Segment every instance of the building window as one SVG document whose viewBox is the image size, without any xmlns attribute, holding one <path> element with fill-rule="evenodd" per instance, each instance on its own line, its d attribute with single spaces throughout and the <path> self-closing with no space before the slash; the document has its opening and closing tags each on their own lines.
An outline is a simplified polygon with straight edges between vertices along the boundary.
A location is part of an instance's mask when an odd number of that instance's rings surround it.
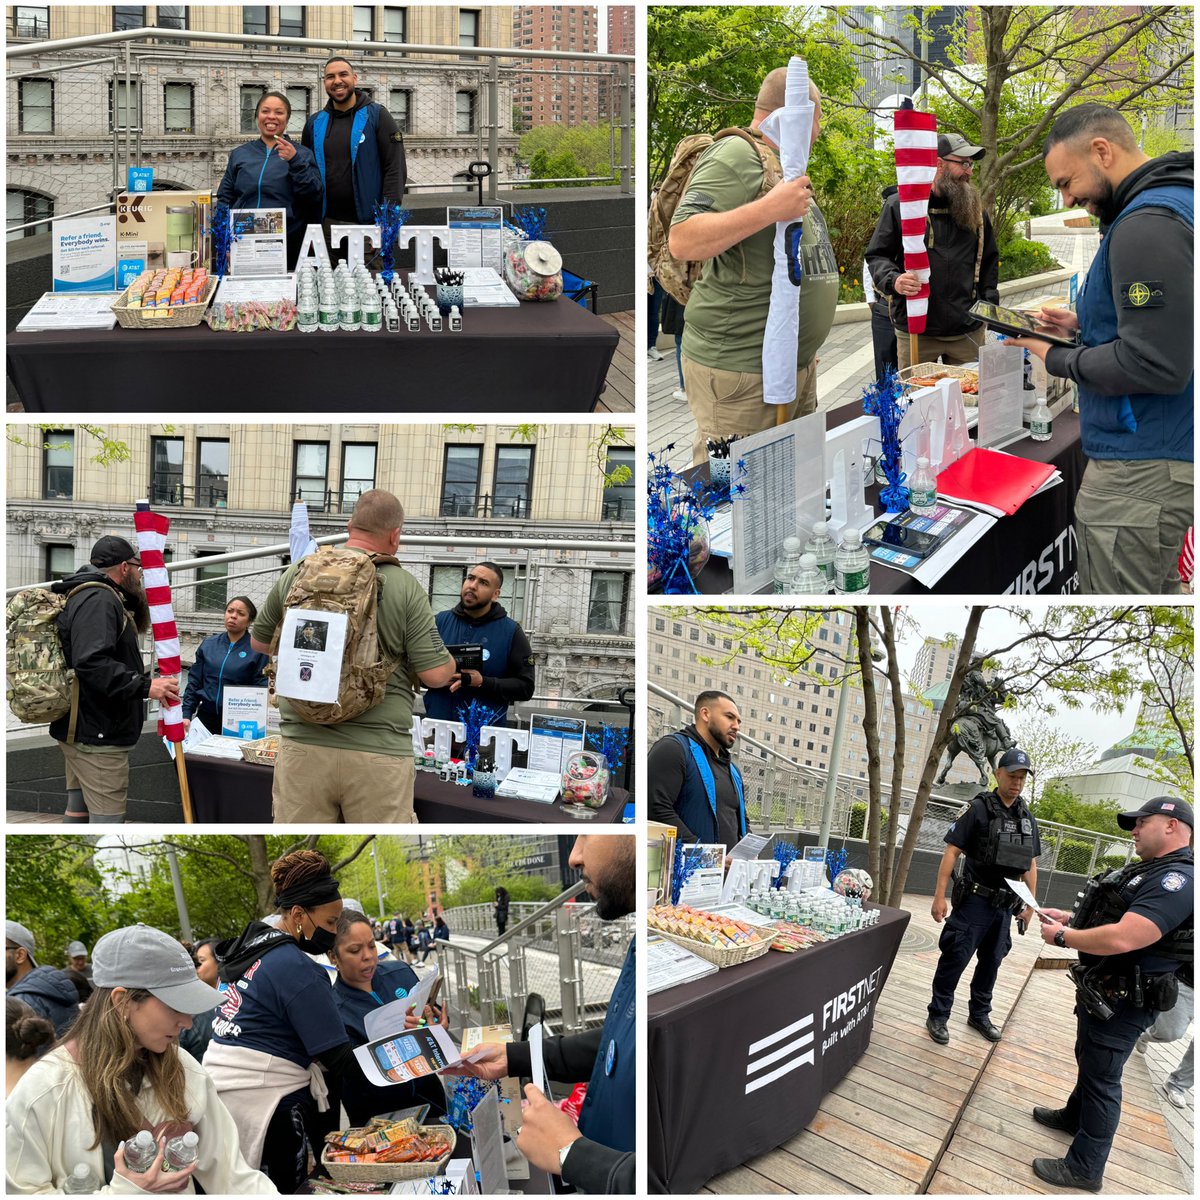
<svg viewBox="0 0 1200 1200">
<path fill-rule="evenodd" d="M 74 432 L 69 430 L 51 430 L 44 435 L 43 486 L 43 499 L 73 499 Z"/>
<path fill-rule="evenodd" d="M 309 109 L 311 94 L 310 87 L 286 87 L 285 93 L 291 106 L 291 114 L 287 128 L 288 133 L 298 136 L 302 133 L 309 114 Z"/>
<path fill-rule="evenodd" d="M 194 133 L 193 84 L 184 83 L 169 83 L 164 85 L 164 128 L 167 133 Z"/>
<path fill-rule="evenodd" d="M 199 439 L 197 444 L 198 458 L 195 503 L 196 507 L 226 507 L 228 498 L 229 458 L 229 441 L 225 439 Z"/>
<path fill-rule="evenodd" d="M 196 577 L 198 584 L 195 589 L 195 610 L 206 612 L 224 612 L 227 605 L 228 575 L 228 563 L 221 563 L 197 568 Z M 197 551 L 197 559 L 226 553 L 224 550 Z"/>
<path fill-rule="evenodd" d="M 495 465 L 492 509 L 494 515 L 525 519 L 530 516 L 531 489 L 534 448 L 530 446 L 522 447 L 497 447 Z"/>
<path fill-rule="evenodd" d="M 24 79 L 19 81 L 18 104 L 18 129 L 20 133 L 45 134 L 54 133 L 54 84 L 52 80 L 34 79 Z"/>
<path fill-rule="evenodd" d="M 459 47 L 477 47 L 479 43 L 480 12 L 476 10 L 459 10 Z"/>
<path fill-rule="evenodd" d="M 395 43 L 404 43 L 406 39 L 406 9 L 401 7 L 385 7 L 383 11 L 383 31 L 381 41 Z"/>
<path fill-rule="evenodd" d="M 467 568 L 463 566 L 434 565 L 432 569 L 429 592 L 430 604 L 434 613 L 451 609 L 460 602 L 461 590 Z M 524 576 L 517 578 L 514 570 L 504 563 L 499 563 L 504 571 L 504 580 L 496 600 L 504 607 L 509 616 L 518 621 L 523 620 L 526 580 Z"/>
<path fill-rule="evenodd" d="M 473 134 L 476 129 L 476 93 L 469 91 L 461 91 L 456 93 L 456 134 Z"/>
<path fill-rule="evenodd" d="M 14 6 L 14 36 L 21 38 L 48 39 L 50 35 L 49 7 Z"/>
<path fill-rule="evenodd" d="M 619 634 L 623 632 L 626 618 L 626 600 L 628 572 L 592 572 L 589 601 L 587 629 L 588 633 Z"/>
<path fill-rule="evenodd" d="M 407 134 L 412 132 L 411 120 L 412 98 L 412 90 L 404 89 L 391 89 L 389 93 L 389 110 L 400 132 Z"/>
<path fill-rule="evenodd" d="M 328 452 L 328 442 L 295 442 L 293 480 L 291 501 L 301 500 L 323 512 L 326 502 Z"/>
<path fill-rule="evenodd" d="M 184 443 L 182 438 L 151 437 L 151 462 L 150 503 L 177 505 L 183 503 L 183 465 Z"/>
<path fill-rule="evenodd" d="M 627 481 L 623 483 L 612 483 L 605 487 L 602 511 L 602 519 L 625 521 L 634 521 L 635 480 L 634 475 L 635 450 L 631 448 L 615 447 L 608 449 L 606 457 L 605 474 L 610 477 L 618 468 L 628 468 L 629 474 Z"/>
<path fill-rule="evenodd" d="M 442 516 L 474 516 L 478 499 L 482 447 L 477 445 L 447 445 L 445 449 L 441 511 Z"/>
<path fill-rule="evenodd" d="M 263 94 L 267 90 L 266 85 L 252 84 L 241 86 L 239 90 L 240 102 L 240 132 L 245 133 L 257 133 L 258 129 L 255 117 L 256 108 Z"/>
<path fill-rule="evenodd" d="M 147 26 L 145 6 L 113 6 L 113 31 L 120 31 L 141 28 Z"/>
<path fill-rule="evenodd" d="M 131 81 L 127 95 L 125 80 L 116 80 L 109 83 L 109 129 L 125 130 L 129 128 L 136 130 L 140 128 L 140 90 L 138 81 Z"/>
<path fill-rule="evenodd" d="M 365 492 L 375 488 L 377 446 L 373 443 L 347 443 L 342 446 L 341 499 L 341 512 L 350 513 L 359 497 Z"/>
<path fill-rule="evenodd" d="M 6 225 L 14 231 L 8 233 L 6 240 L 12 241 L 27 237 L 50 232 L 49 219 L 54 215 L 54 201 L 48 197 L 10 188 L 6 193 Z M 46 221 L 26 229 L 12 229 L 16 226 L 28 225 L 31 221 Z"/>
<path fill-rule="evenodd" d="M 64 544 L 46 544 L 45 549 L 45 579 L 60 580 L 75 572 L 75 550 L 73 546 Z"/>
<path fill-rule="evenodd" d="M 305 37 L 304 10 L 303 6 L 280 6 L 279 10 L 278 31 L 278 36 L 297 37 Z"/>
<path fill-rule="evenodd" d="M 158 28 L 182 30 L 187 29 L 187 6 L 157 6 L 155 23 Z"/>
<path fill-rule="evenodd" d="M 373 41 L 373 6 L 353 6 L 353 16 L 352 41 Z"/>
<path fill-rule="evenodd" d="M 268 31 L 268 6 L 243 6 L 242 11 L 243 34 L 267 35 Z"/>
</svg>

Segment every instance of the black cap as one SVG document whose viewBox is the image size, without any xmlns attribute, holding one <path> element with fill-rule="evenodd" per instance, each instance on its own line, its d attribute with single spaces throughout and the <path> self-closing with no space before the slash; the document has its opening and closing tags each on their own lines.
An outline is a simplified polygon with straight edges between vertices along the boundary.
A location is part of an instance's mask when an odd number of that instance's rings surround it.
<svg viewBox="0 0 1200 1200">
<path fill-rule="evenodd" d="M 1192 806 L 1186 801 L 1167 794 L 1148 800 L 1136 811 L 1119 814 L 1116 821 L 1123 830 L 1132 831 L 1139 817 L 1159 814 L 1175 818 L 1184 822 L 1190 827 L 1194 829 L 1194 820 Z"/>
<path fill-rule="evenodd" d="M 111 568 L 127 561 L 140 561 L 138 553 L 126 539 L 115 535 L 105 535 L 96 542 L 91 551 L 90 564 L 101 569 Z"/>
<path fill-rule="evenodd" d="M 1030 757 L 1027 753 L 1014 747 L 1004 753 L 996 765 L 996 769 L 1003 769 L 1011 771 L 1025 770 L 1032 774 L 1035 773 Z"/>
</svg>

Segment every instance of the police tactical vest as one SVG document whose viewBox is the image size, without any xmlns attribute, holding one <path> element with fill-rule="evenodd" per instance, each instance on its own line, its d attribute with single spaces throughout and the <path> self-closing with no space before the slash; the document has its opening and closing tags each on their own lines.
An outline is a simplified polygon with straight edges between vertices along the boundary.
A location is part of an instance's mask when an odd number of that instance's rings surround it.
<svg viewBox="0 0 1200 1200">
<path fill-rule="evenodd" d="M 972 840 L 969 856 L 978 865 L 1023 873 L 1029 870 L 1035 858 L 1034 848 L 1035 844 L 1033 821 L 1022 799 L 1018 799 L 1008 810 L 994 792 L 984 794 L 984 803 L 990 818 L 985 829 L 979 830 Z"/>
<path fill-rule="evenodd" d="M 1071 920 L 1072 927 L 1081 929 L 1092 928 L 1118 922 L 1140 893 L 1162 885 L 1167 876 L 1181 866 L 1195 866 L 1192 848 L 1184 848 L 1148 861 L 1135 861 L 1124 867 L 1095 875 L 1078 897 Z M 1190 914 L 1183 923 L 1152 945 L 1156 954 L 1186 964 L 1193 963 L 1194 914 Z M 1106 956 L 1105 964 L 1118 968 L 1134 956 Z"/>
</svg>

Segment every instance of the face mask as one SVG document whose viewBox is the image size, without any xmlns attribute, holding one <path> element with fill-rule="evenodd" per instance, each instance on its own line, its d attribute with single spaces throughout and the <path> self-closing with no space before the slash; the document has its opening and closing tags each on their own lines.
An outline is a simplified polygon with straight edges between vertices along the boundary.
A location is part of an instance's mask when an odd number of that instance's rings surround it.
<svg viewBox="0 0 1200 1200">
<path fill-rule="evenodd" d="M 336 935 L 332 932 L 315 924 L 312 938 L 307 937 L 298 929 L 297 934 L 297 943 L 305 953 L 316 955 L 328 954 L 334 947 L 336 943 Z"/>
</svg>

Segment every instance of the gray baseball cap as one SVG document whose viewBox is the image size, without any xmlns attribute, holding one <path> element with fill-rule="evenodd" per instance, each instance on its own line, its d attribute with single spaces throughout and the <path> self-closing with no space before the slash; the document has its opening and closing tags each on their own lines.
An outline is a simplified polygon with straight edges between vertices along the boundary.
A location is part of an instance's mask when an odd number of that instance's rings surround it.
<svg viewBox="0 0 1200 1200">
<path fill-rule="evenodd" d="M 973 145 L 960 135 L 951 133 L 939 135 L 938 142 L 938 157 L 945 158 L 951 154 L 961 158 L 977 161 L 985 155 L 986 151 L 984 147 Z"/>
<path fill-rule="evenodd" d="M 83 957 L 87 957 L 87 948 L 81 941 L 73 941 L 66 947 L 66 954 L 68 958 Z"/>
<path fill-rule="evenodd" d="M 178 1012 L 194 1015 L 207 1011 L 223 1002 L 222 993 L 199 980 L 191 957 L 179 942 L 159 930 L 143 925 L 135 925 L 108 933 L 98 940 L 92 956 L 94 986 L 103 988 L 145 989 L 165 1004 Z"/>
<path fill-rule="evenodd" d="M 34 955 L 35 945 L 34 936 L 28 928 L 12 920 L 6 920 L 6 940 L 26 950 L 31 964 L 37 966 Z"/>
</svg>

